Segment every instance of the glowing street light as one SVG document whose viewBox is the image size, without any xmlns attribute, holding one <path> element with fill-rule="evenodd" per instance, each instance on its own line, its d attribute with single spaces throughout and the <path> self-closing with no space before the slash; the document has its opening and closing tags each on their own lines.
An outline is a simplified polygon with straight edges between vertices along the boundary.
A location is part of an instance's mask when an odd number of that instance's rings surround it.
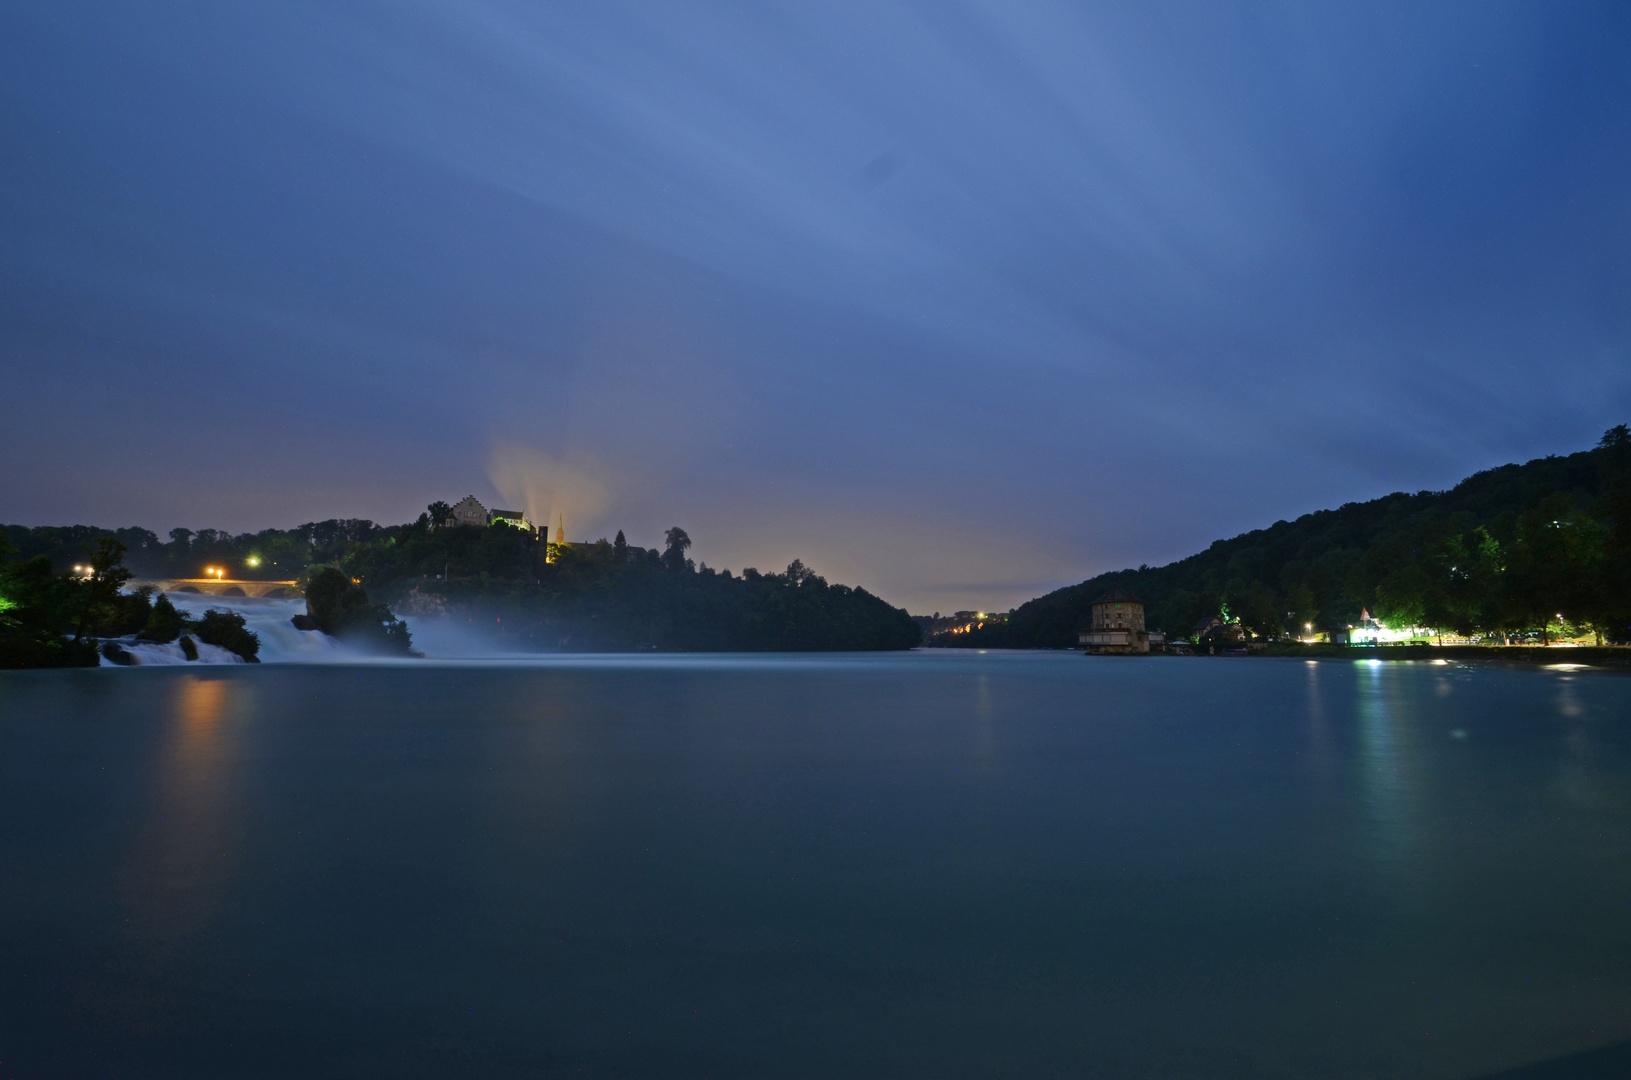
<svg viewBox="0 0 1631 1080">
<path fill-rule="evenodd" d="M 250 555 L 246 561 L 247 565 L 252 568 L 260 566 L 261 558 L 257 555 Z"/>
</svg>

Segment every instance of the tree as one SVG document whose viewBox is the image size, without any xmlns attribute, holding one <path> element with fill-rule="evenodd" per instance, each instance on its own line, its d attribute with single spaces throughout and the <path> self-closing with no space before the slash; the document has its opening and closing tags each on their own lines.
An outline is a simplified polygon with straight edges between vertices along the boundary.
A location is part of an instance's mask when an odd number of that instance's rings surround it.
<svg viewBox="0 0 1631 1080">
<path fill-rule="evenodd" d="M 407 625 L 392 614 L 386 605 L 372 603 L 365 590 L 336 567 L 313 567 L 308 573 L 306 616 L 295 617 L 295 625 L 302 630 L 314 629 L 380 651 L 405 654 L 411 650 L 411 638 Z"/>
<path fill-rule="evenodd" d="M 248 662 L 259 663 L 258 652 L 260 642 L 257 634 L 247 629 L 245 617 L 237 612 L 209 609 L 204 613 L 195 630 L 195 635 L 200 641 L 223 648 L 235 653 Z"/>
<path fill-rule="evenodd" d="M 444 501 L 439 500 L 431 503 L 427 506 L 427 513 L 432 527 L 440 527 L 452 519 L 452 507 Z"/>
<path fill-rule="evenodd" d="M 613 543 L 613 548 L 618 564 L 626 562 L 628 558 L 628 545 L 623 531 L 619 528 Z"/>
<path fill-rule="evenodd" d="M 126 547 L 112 537 L 103 537 L 90 561 L 91 573 L 82 584 L 80 591 L 80 610 L 74 636 L 74 642 L 80 642 L 90 628 L 112 620 L 121 590 L 133 574 L 121 564 Z"/>
<path fill-rule="evenodd" d="M 153 603 L 148 620 L 137 636 L 139 640 L 167 643 L 174 641 L 187 627 L 187 619 L 173 605 L 166 595 L 160 594 Z"/>
<path fill-rule="evenodd" d="M 687 569 L 688 563 L 686 552 L 693 544 L 683 528 L 676 526 L 665 531 L 666 547 L 663 557 L 663 562 L 669 569 L 678 571 Z"/>
</svg>

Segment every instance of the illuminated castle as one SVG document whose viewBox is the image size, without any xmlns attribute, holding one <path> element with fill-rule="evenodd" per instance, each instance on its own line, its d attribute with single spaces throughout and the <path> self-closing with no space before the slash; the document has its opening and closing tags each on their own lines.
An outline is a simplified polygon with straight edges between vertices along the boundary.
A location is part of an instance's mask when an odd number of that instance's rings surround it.
<svg viewBox="0 0 1631 1080">
<path fill-rule="evenodd" d="M 468 495 L 451 507 L 447 524 L 459 526 L 484 527 L 497 522 L 530 532 L 537 531 L 524 511 L 514 511 L 498 509 L 489 510 L 473 496 Z"/>
<path fill-rule="evenodd" d="M 1092 627 L 1079 631 L 1079 642 L 1089 654 L 1146 653 L 1150 651 L 1152 635 L 1145 631 L 1144 603 L 1130 590 L 1120 585 L 1116 585 L 1091 603 Z M 1156 633 L 1156 643 L 1160 644 L 1165 638 Z"/>
</svg>

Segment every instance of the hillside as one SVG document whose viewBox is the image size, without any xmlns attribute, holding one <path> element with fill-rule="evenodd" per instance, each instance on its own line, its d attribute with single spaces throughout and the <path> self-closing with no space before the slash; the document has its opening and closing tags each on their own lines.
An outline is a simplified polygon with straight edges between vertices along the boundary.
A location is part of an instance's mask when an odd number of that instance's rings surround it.
<svg viewBox="0 0 1631 1080">
<path fill-rule="evenodd" d="M 1363 609 L 1392 626 L 1434 626 L 1461 633 L 1534 630 L 1558 625 L 1558 613 L 1572 626 L 1593 628 L 1611 640 L 1625 640 L 1631 620 L 1631 434 L 1623 424 L 1607 432 L 1596 449 L 1485 470 L 1442 492 L 1399 493 L 1310 514 L 1214 543 L 1206 550 L 1168 565 L 1109 572 L 1027 602 L 1006 620 L 970 632 L 936 637 L 933 644 L 962 647 L 1066 647 L 1075 645 L 1077 630 L 1088 623 L 1090 602 L 1116 582 L 1128 586 L 1146 602 L 1148 626 L 1178 637 L 1211 616 L 1238 622 L 1252 637 L 1279 638 L 1305 629 L 1332 630 L 1357 622 Z"/>
<path fill-rule="evenodd" d="M 117 543 L 122 561 L 138 579 L 199 578 L 212 566 L 239 580 L 301 580 L 323 565 L 337 567 L 372 596 L 411 620 L 450 618 L 479 628 L 505 648 L 542 651 L 561 650 L 795 651 L 908 649 L 920 643 L 922 631 L 906 612 L 860 588 L 830 583 L 797 560 L 781 573 L 716 570 L 687 558 L 691 539 L 679 528 L 670 529 L 665 552 L 628 546 L 620 532 L 614 541 L 569 545 L 547 544 L 536 534 L 501 524 L 484 527 L 431 526 L 429 513 L 410 523 L 386 527 L 355 518 L 235 535 L 216 530 L 172 529 L 168 543 L 147 529 L 129 528 L 0 526 L 0 584 L 8 567 L 65 582 L 105 543 Z M 6 544 L 18 554 L 11 564 L 4 559 Z"/>
</svg>

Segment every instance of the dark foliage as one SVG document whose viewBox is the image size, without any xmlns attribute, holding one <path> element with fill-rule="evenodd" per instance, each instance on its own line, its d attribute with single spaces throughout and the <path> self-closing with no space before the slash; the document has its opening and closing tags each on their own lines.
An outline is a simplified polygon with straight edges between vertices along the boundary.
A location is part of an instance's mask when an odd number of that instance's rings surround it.
<svg viewBox="0 0 1631 1080">
<path fill-rule="evenodd" d="M 196 623 L 193 636 L 204 643 L 224 648 L 236 654 L 248 662 L 258 662 L 259 638 L 255 633 L 246 629 L 244 616 L 236 612 L 208 609 Z"/>
<path fill-rule="evenodd" d="M 303 629 L 307 626 L 358 645 L 387 653 L 408 654 L 411 648 L 411 639 L 407 625 L 393 615 L 385 605 L 372 603 L 364 589 L 343 572 L 333 567 L 313 567 L 308 573 L 306 622 L 295 624 Z"/>
<path fill-rule="evenodd" d="M 147 593 L 124 594 L 120 591 L 131 575 L 121 564 L 124 547 L 114 537 L 95 538 L 94 552 L 80 555 L 82 570 L 56 573 L 48 556 L 38 554 L 18 561 L 6 558 L 15 551 L 7 538 L 0 538 L 0 668 L 95 666 L 100 662 L 95 635 L 122 635 L 132 623 L 138 627 L 146 621 L 149 602 Z"/>
<path fill-rule="evenodd" d="M 682 528 L 669 529 L 664 552 L 630 546 L 620 531 L 615 542 L 563 546 L 501 523 L 485 528 L 449 526 L 446 504 L 434 504 L 415 523 L 385 528 L 363 520 L 339 520 L 233 536 L 213 530 L 172 530 L 166 543 L 147 530 L 3 527 L 24 555 L 39 557 L 38 571 L 48 578 L 84 560 L 84 551 L 105 538 L 126 545 L 132 570 L 140 577 L 164 579 L 201 577 L 206 566 L 224 566 L 230 576 L 250 580 L 300 579 L 309 565 L 329 568 L 299 623 L 398 654 L 409 650 L 408 627 L 383 605 L 410 602 L 412 611 L 456 611 L 470 622 L 484 621 L 513 647 L 522 649 L 825 650 L 905 649 L 921 641 L 921 629 L 904 613 L 862 589 L 830 584 L 795 561 L 785 574 L 729 573 L 696 566 L 687 555 L 693 544 Z M 180 633 L 168 616 L 148 615 L 146 601 L 128 612 L 125 632 Z"/>
<path fill-rule="evenodd" d="M 144 626 L 137 635 L 140 640 L 162 643 L 173 642 L 186 628 L 188 619 L 177 610 L 166 596 L 160 594 L 153 603 L 151 611 Z"/>
<path fill-rule="evenodd" d="M 335 562 L 354 546 L 372 541 L 390 531 L 364 519 L 339 519 L 302 525 L 290 530 L 272 530 L 234 535 L 218 530 L 171 529 L 168 543 L 149 530 L 134 528 L 112 530 L 80 525 L 64 527 L 0 527 L 24 559 L 44 554 L 58 572 L 82 561 L 103 537 L 119 541 L 127 551 L 124 561 L 135 577 L 158 579 L 202 578 L 206 567 L 224 568 L 227 577 L 255 581 L 292 580 L 309 564 Z"/>
<path fill-rule="evenodd" d="M 1445 492 L 1400 493 L 1313 514 L 1212 544 L 1207 550 L 1166 566 L 1108 573 L 1028 602 L 1002 621 L 971 632 L 937 638 L 935 643 L 968 647 L 1070 647 L 1089 620 L 1091 600 L 1118 582 L 1131 588 L 1146 601 L 1148 625 L 1181 637 L 1205 619 L 1220 618 L 1259 638 L 1284 638 L 1305 630 L 1345 629 L 1367 611 L 1389 624 L 1429 626 L 1463 634 L 1537 635 L 1586 628 L 1613 642 L 1631 638 L 1631 435 L 1623 424 L 1607 432 L 1595 450 L 1482 471 Z"/>
<path fill-rule="evenodd" d="M 664 553 L 630 546 L 620 532 L 615 542 L 548 546 L 511 527 L 429 529 L 412 524 L 350 552 L 340 565 L 379 595 L 410 612 L 450 611 L 484 627 L 515 649 L 741 651 L 870 650 L 912 648 L 922 639 L 920 629 L 909 615 L 862 589 L 830 584 L 797 561 L 784 574 L 732 573 L 697 566 L 685 555 L 692 543 L 682 528 L 669 529 Z"/>
<path fill-rule="evenodd" d="M 122 564 L 124 544 L 111 535 L 78 534 L 93 551 L 78 553 L 78 570 L 54 571 L 49 554 L 39 553 L 23 560 L 6 560 L 13 551 L 5 537 L 0 535 L 0 668 L 96 666 L 103 656 L 120 665 L 133 662 L 127 650 L 115 641 L 98 640 L 136 635 L 143 640 L 169 642 L 193 625 L 161 594 L 154 600 L 151 588 L 123 591 L 132 574 Z M 200 640 L 223 646 L 252 662 L 260 644 L 256 635 L 245 628 L 242 616 L 211 610 L 196 626 Z M 182 637 L 182 647 L 191 660 L 197 658 L 190 639 Z"/>
</svg>

